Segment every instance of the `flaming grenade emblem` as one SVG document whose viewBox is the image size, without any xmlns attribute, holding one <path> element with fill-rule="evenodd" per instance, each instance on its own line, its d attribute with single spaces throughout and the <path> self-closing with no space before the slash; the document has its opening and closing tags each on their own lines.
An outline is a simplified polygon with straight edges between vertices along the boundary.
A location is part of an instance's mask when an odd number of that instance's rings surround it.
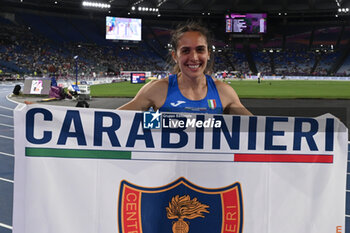
<svg viewBox="0 0 350 233">
<path fill-rule="evenodd" d="M 189 222 L 184 221 L 185 218 L 189 219 L 193 219 L 199 217 L 206 217 L 202 214 L 210 212 L 206 209 L 210 206 L 200 203 L 196 198 L 191 199 L 189 195 L 185 195 L 180 197 L 177 195 L 173 197 L 167 208 L 166 206 L 167 216 L 168 219 L 174 219 L 178 218 L 178 221 L 174 222 L 172 228 L 173 233 L 189 233 Z"/>
</svg>

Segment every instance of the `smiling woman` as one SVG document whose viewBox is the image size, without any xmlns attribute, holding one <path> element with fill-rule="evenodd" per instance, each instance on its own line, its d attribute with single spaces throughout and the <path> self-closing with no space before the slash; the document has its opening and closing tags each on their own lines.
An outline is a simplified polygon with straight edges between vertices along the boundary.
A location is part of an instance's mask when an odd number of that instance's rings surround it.
<svg viewBox="0 0 350 233">
<path fill-rule="evenodd" d="M 146 111 L 151 107 L 155 110 L 159 110 L 162 112 L 182 112 L 203 113 L 220 114 L 224 113 L 242 115 L 252 115 L 241 103 L 236 93 L 231 86 L 212 77 L 210 75 L 214 59 L 209 59 L 212 55 L 211 50 L 211 41 L 210 34 L 206 28 L 195 22 L 190 22 L 180 26 L 173 32 L 171 41 L 172 47 L 171 57 L 174 64 L 173 75 L 161 80 L 152 81 L 143 87 L 137 94 L 133 100 L 119 108 L 121 110 L 141 110 Z"/>
</svg>

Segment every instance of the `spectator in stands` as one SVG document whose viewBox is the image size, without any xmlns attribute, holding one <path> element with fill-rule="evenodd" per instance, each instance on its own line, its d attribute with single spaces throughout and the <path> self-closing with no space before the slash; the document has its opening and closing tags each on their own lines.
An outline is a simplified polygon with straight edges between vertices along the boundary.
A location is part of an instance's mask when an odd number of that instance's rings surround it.
<svg viewBox="0 0 350 233">
<path fill-rule="evenodd" d="M 115 71 L 119 71 L 121 67 L 125 70 L 162 70 L 155 61 L 152 56 L 148 56 L 151 52 L 144 45 L 132 47 L 121 55 L 117 54 L 118 45 L 112 44 L 101 46 L 101 44 L 85 44 L 69 41 L 59 43 L 52 41 L 45 37 L 35 33 L 27 27 L 18 25 L 15 27 L 12 25 L 5 25 L 0 22 L 0 31 L 3 33 L 0 39 L 0 61 L 4 61 L 9 71 L 15 73 L 22 73 L 37 76 L 47 76 L 56 75 L 61 78 L 65 79 L 69 78 L 74 79 L 75 75 L 75 63 L 72 59 L 74 55 L 79 55 L 78 65 L 80 74 L 84 73 L 84 77 L 88 78 L 93 76 L 94 72 L 97 76 L 106 74 L 108 67 L 113 67 Z"/>
<path fill-rule="evenodd" d="M 236 93 L 231 86 L 208 75 L 211 71 L 213 64 L 213 59 L 211 59 L 211 41 L 210 34 L 207 29 L 195 22 L 190 22 L 185 25 L 181 25 L 173 32 L 171 41 L 172 47 L 172 60 L 175 64 L 173 71 L 174 74 L 164 79 L 152 81 L 143 87 L 138 93 L 133 100 L 119 108 L 122 110 L 147 110 L 153 106 L 153 110 L 202 113 L 222 113 L 244 115 L 252 115 L 241 103 Z"/>
</svg>

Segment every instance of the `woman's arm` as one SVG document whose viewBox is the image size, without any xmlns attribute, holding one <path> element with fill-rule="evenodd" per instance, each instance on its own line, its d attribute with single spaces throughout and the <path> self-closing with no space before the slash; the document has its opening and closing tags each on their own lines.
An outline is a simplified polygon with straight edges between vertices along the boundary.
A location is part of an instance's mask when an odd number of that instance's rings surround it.
<svg viewBox="0 0 350 233">
<path fill-rule="evenodd" d="M 224 114 L 245 115 L 252 115 L 252 113 L 244 107 L 234 89 L 229 85 L 221 81 L 215 79 L 215 83 L 223 106 L 224 112 Z"/>
<path fill-rule="evenodd" d="M 143 86 L 132 100 L 118 108 L 116 109 L 121 110 L 133 110 L 146 111 L 151 107 L 152 107 L 156 110 L 160 108 L 164 103 L 166 98 L 168 85 L 168 81 L 167 79 L 163 79 L 161 80 L 155 80 L 150 82 Z"/>
</svg>

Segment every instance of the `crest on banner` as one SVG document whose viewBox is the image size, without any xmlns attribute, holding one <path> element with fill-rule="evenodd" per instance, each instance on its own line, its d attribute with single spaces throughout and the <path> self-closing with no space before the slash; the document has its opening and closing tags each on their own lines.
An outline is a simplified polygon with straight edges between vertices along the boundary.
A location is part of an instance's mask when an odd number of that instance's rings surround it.
<svg viewBox="0 0 350 233">
<path fill-rule="evenodd" d="M 142 187 L 131 183 L 125 180 L 121 182 L 119 196 L 118 216 L 119 233 L 125 233 L 129 232 L 138 233 L 200 233 L 204 232 L 237 233 L 242 233 L 243 225 L 243 212 L 242 193 L 240 183 L 237 182 L 225 187 L 212 189 L 198 186 L 182 177 L 171 183 L 160 187 Z"/>
</svg>

